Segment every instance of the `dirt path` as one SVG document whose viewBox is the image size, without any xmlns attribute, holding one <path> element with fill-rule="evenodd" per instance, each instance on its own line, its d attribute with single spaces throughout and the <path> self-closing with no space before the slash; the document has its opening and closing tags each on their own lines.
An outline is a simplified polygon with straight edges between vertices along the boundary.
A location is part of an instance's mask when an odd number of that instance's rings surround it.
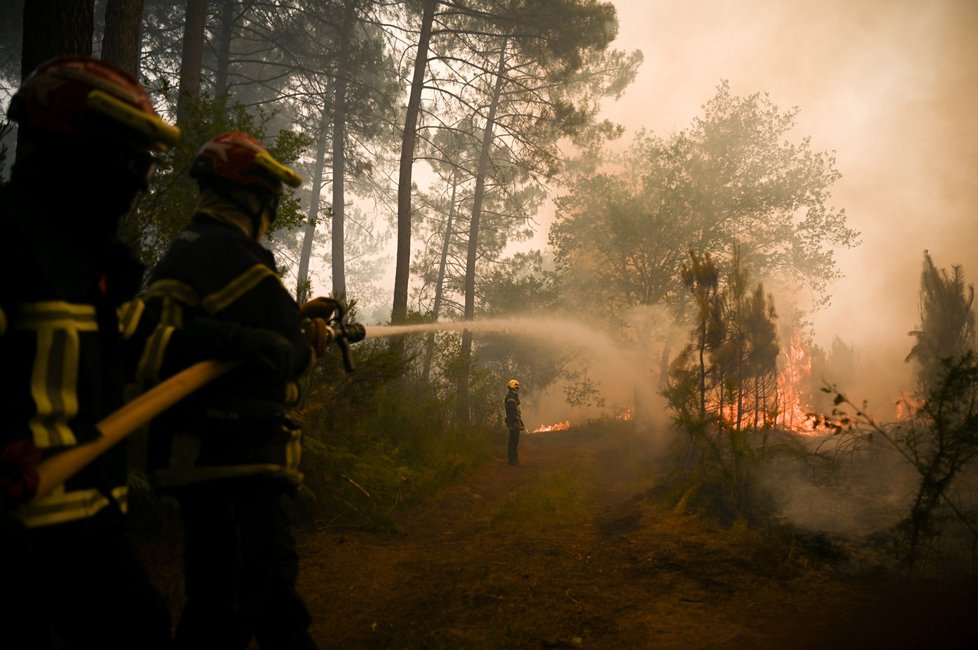
<svg viewBox="0 0 978 650">
<path fill-rule="evenodd" d="M 883 575 L 859 576 L 843 557 L 822 556 L 749 531 L 708 525 L 694 517 L 655 508 L 650 499 L 639 498 L 651 485 L 650 451 L 637 441 L 609 436 L 582 437 L 571 432 L 528 436 L 522 447 L 522 467 L 510 468 L 501 459 L 397 518 L 395 533 L 307 531 L 300 536 L 301 569 L 300 588 L 315 618 L 313 633 L 323 648 L 834 648 L 935 648 L 978 647 L 978 610 L 973 593 L 950 592 L 945 585 L 905 585 Z"/>
<path fill-rule="evenodd" d="M 527 436 L 521 447 L 522 467 L 510 467 L 501 458 L 396 517 L 395 533 L 300 529 L 298 537 L 301 560 L 299 588 L 313 615 L 313 634 L 322 649 L 535 649 L 539 648 L 656 649 L 928 649 L 978 648 L 978 590 L 973 583 L 909 583 L 822 543 L 819 538 L 790 540 L 737 527 L 727 528 L 662 507 L 646 496 L 656 480 L 652 450 L 643 442 L 621 434 L 587 435 L 573 431 Z M 182 597 L 180 546 L 171 533 L 143 541 L 139 547 L 155 581 L 177 613 Z"/>
</svg>

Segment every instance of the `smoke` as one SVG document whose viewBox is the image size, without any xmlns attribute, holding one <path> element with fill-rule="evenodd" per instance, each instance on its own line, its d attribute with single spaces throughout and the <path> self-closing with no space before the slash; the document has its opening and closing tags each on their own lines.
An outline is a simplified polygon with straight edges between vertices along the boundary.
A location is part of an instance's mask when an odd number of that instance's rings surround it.
<svg viewBox="0 0 978 650">
<path fill-rule="evenodd" d="M 670 322 L 658 308 L 635 309 L 629 320 L 631 340 L 623 343 L 619 337 L 590 324 L 570 319 L 533 316 L 396 326 L 365 326 L 367 338 L 396 336 L 428 332 L 469 330 L 477 334 L 505 334 L 528 338 L 545 347 L 553 349 L 556 354 L 574 353 L 571 369 L 586 373 L 601 403 L 573 406 L 568 403 L 564 390 L 568 383 L 559 381 L 541 391 L 527 384 L 522 396 L 524 420 L 528 428 L 568 420 L 577 424 L 602 417 L 615 418 L 627 414 L 644 427 L 658 435 L 666 431 L 669 422 L 665 402 L 660 393 L 659 367 L 663 344 L 676 336 L 666 331 L 664 324 Z"/>
<path fill-rule="evenodd" d="M 850 536 L 861 536 L 891 529 L 909 514 L 920 478 L 910 464 L 893 450 L 879 446 L 857 452 L 832 448 L 832 441 L 822 444 L 819 456 L 810 456 L 804 459 L 783 458 L 766 465 L 762 482 L 779 503 L 779 514 L 794 525 L 811 530 Z M 810 443 L 810 453 L 823 441 L 812 439 Z"/>
<path fill-rule="evenodd" d="M 637 79 L 618 102 L 606 102 L 602 115 L 627 127 L 625 139 L 642 127 L 664 136 L 687 127 L 724 78 L 738 96 L 765 91 L 780 108 L 798 107 L 797 138 L 811 137 L 813 150 L 834 152 L 841 176 L 828 203 L 846 211 L 849 225 L 862 232 L 860 247 L 835 251 L 835 259 L 845 278 L 830 286 L 831 305 L 811 315 L 816 341 L 827 349 L 836 337 L 855 348 L 877 368 L 876 385 L 857 388 L 864 394 L 896 396 L 908 374 L 903 360 L 913 343 L 907 334 L 918 322 L 919 271 L 925 248 L 940 267 L 962 264 L 968 281 L 978 280 L 978 228 L 973 227 L 978 207 L 978 40 L 973 35 L 978 22 L 978 4 L 970 0 L 937 0 L 925 3 L 914 0 L 754 0 L 692 0 L 680 3 L 615 0 L 620 26 L 615 48 L 643 50 L 645 58 Z"/>
</svg>

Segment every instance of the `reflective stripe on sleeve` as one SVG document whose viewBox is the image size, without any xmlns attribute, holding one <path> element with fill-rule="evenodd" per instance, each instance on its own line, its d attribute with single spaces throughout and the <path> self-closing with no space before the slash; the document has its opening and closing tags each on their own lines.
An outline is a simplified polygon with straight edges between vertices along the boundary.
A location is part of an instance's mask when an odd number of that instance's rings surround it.
<svg viewBox="0 0 978 650">
<path fill-rule="evenodd" d="M 153 385 L 159 382 L 159 376 L 167 346 L 175 328 L 167 325 L 158 325 L 147 341 L 136 370 L 136 380 L 143 387 Z"/>
<path fill-rule="evenodd" d="M 262 264 L 257 264 L 230 282 L 223 288 L 203 298 L 201 303 L 204 309 L 211 314 L 216 314 L 228 307 L 266 278 L 271 277 L 280 283 L 281 281 L 277 274 L 270 268 Z"/>
<path fill-rule="evenodd" d="M 74 445 L 77 441 L 74 433 L 67 423 L 78 414 L 77 388 L 80 350 L 80 332 L 96 332 L 98 328 L 94 306 L 52 301 L 20 305 L 10 324 L 12 330 L 34 331 L 36 338 L 36 353 L 31 375 L 31 395 L 35 405 L 35 413 L 29 423 L 35 444 L 42 448 Z"/>
<path fill-rule="evenodd" d="M 139 299 L 134 299 L 118 307 L 117 311 L 118 315 L 120 333 L 124 340 L 128 340 L 134 335 L 145 308 L 145 303 Z"/>
<path fill-rule="evenodd" d="M 163 279 L 152 283 L 148 288 L 145 295 L 145 299 L 158 298 L 173 298 L 189 306 L 198 306 L 200 302 L 197 292 L 189 285 L 181 281 L 169 279 Z"/>
</svg>

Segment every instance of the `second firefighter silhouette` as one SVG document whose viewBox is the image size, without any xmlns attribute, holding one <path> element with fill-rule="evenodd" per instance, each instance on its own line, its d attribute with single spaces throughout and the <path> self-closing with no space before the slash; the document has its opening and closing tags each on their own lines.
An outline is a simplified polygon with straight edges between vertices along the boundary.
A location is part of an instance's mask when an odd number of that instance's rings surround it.
<svg viewBox="0 0 978 650">
<path fill-rule="evenodd" d="M 521 414 L 520 404 L 520 400 L 518 392 L 520 387 L 519 381 L 515 379 L 511 379 L 507 384 L 508 390 L 505 399 L 506 424 L 509 431 L 508 446 L 508 461 L 510 465 L 519 465 L 518 450 L 519 439 L 521 431 L 525 430 Z"/>
<path fill-rule="evenodd" d="M 170 332 L 205 318 L 217 319 L 226 327 L 250 326 L 278 339 L 291 362 L 278 369 L 243 365 L 157 418 L 151 427 L 149 461 L 156 484 L 179 500 L 184 529 L 185 602 L 175 636 L 178 648 L 245 649 L 254 637 L 261 647 L 308 649 L 317 647 L 308 634 L 310 617 L 295 588 L 299 564 L 286 503 L 299 483 L 300 431 L 290 412 L 299 397 L 297 380 L 322 351 L 313 349 L 302 330 L 303 311 L 280 282 L 272 253 L 259 243 L 274 217 L 285 184 L 296 186 L 302 182 L 294 171 L 277 162 L 259 141 L 245 133 L 229 132 L 211 139 L 200 149 L 190 172 L 200 185 L 200 198 L 191 223 L 176 239 L 153 273 L 145 308 L 160 321 L 156 334 L 160 348 L 165 347 Z M 152 379 L 157 370 L 148 354 L 141 373 Z"/>
</svg>

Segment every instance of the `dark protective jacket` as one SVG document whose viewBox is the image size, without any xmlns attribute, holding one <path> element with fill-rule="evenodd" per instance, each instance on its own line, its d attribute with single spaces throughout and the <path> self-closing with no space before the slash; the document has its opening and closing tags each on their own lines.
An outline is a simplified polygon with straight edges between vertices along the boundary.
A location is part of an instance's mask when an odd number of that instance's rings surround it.
<svg viewBox="0 0 978 650">
<path fill-rule="evenodd" d="M 521 416 L 520 401 L 518 393 L 512 390 L 509 390 L 504 400 L 506 413 L 506 424 L 509 429 L 516 429 L 520 430 L 524 429 L 523 421 Z"/>
<path fill-rule="evenodd" d="M 178 404 L 153 422 L 150 432 L 149 462 L 152 476 L 160 487 L 174 487 L 206 480 L 256 475 L 278 476 L 299 483 L 300 431 L 289 411 L 298 401 L 299 391 L 296 381 L 311 361 L 311 349 L 300 329 L 300 308 L 279 280 L 272 253 L 234 226 L 198 212 L 187 229 L 179 235 L 154 271 L 145 297 L 147 318 L 157 323 L 137 374 L 149 383 L 166 377 L 165 357 L 180 366 L 180 352 L 168 349 L 171 335 L 204 318 L 271 330 L 291 341 L 294 353 L 293 376 L 278 379 L 242 366 Z"/>
<path fill-rule="evenodd" d="M 94 424 L 122 404 L 127 354 L 137 355 L 134 323 L 139 317 L 138 303 L 131 300 L 139 286 L 144 268 L 121 242 L 96 244 L 85 240 L 84 221 L 91 215 L 72 215 L 71 219 L 56 218 L 41 209 L 42 202 L 28 197 L 12 184 L 0 189 L 0 339 L 0 449 L 16 439 L 31 439 L 46 458 L 98 437 Z M 115 501 L 124 512 L 127 504 L 126 445 L 117 445 L 44 498 L 21 508 L 18 513 L 29 528 L 90 518 Z M 66 231 L 77 226 L 78 233 Z"/>
</svg>

